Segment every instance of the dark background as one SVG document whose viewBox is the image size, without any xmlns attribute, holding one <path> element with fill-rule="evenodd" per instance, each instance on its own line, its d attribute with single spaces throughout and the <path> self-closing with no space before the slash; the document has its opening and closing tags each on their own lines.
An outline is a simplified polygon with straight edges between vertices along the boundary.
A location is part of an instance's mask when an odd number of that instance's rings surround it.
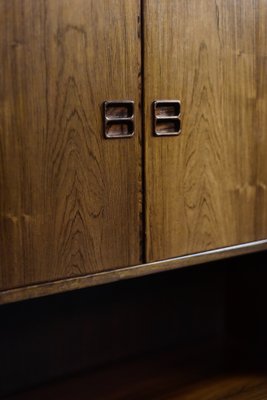
<svg viewBox="0 0 267 400">
<path fill-rule="evenodd" d="M 200 356 L 205 364 L 209 357 L 213 357 L 213 362 L 220 364 L 249 362 L 256 365 L 263 364 L 267 358 L 267 294 L 266 290 L 267 266 L 267 251 L 145 277 L 17 303 L 0 306 L 0 397 L 65 375 L 72 374 L 84 369 L 95 368 L 114 361 L 138 356 L 142 354 L 156 353 L 165 348 L 175 348 L 182 363 Z"/>
</svg>

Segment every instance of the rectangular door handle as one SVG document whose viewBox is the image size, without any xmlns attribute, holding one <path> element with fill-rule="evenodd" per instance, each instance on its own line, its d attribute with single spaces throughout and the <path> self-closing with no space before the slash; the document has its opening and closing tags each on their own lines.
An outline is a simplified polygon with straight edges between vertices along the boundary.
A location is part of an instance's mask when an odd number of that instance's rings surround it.
<svg viewBox="0 0 267 400">
<path fill-rule="evenodd" d="M 105 138 L 109 139 L 118 138 L 128 138 L 134 136 L 134 101 L 126 100 L 118 100 L 114 101 L 104 101 L 104 134 Z"/>
<path fill-rule="evenodd" d="M 180 118 L 181 112 L 181 102 L 178 100 L 158 100 L 153 102 L 154 131 L 154 136 L 178 136 L 181 132 L 181 122 Z"/>
</svg>

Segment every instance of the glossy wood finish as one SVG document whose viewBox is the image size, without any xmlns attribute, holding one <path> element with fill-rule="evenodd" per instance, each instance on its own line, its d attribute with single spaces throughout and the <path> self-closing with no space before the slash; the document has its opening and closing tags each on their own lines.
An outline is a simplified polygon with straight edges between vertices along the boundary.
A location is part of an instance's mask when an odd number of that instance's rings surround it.
<svg viewBox="0 0 267 400">
<path fill-rule="evenodd" d="M 93 377 L 82 377 L 34 390 L 15 396 L 8 398 L 11 400 L 33 400 L 37 398 L 41 400 L 51 399 L 56 400 L 61 397 L 67 400 L 71 400 L 78 395 L 80 400 L 87 400 L 89 393 L 93 395 L 95 400 L 132 400 L 136 398 L 144 400 L 198 400 L 202 399 L 209 400 L 263 400 L 267 398 L 267 379 L 265 373 L 241 373 L 220 375 L 207 378 L 196 382 L 197 378 L 195 376 L 193 383 L 189 383 L 189 378 L 182 377 L 186 383 L 182 384 L 177 377 L 179 370 L 170 377 L 159 375 L 147 381 L 132 382 L 132 376 L 125 376 L 125 367 L 115 372 L 111 372 L 111 377 L 108 372 L 95 374 Z M 124 381 L 119 380 L 118 374 L 123 375 Z M 103 385 L 103 381 L 107 382 L 107 385 Z"/>
<path fill-rule="evenodd" d="M 163 353 L 156 357 L 152 356 L 129 363 L 120 364 L 92 373 L 84 374 L 80 376 L 10 397 L 9 400 L 33 400 L 37 398 L 41 400 L 49 399 L 54 400 L 61 398 L 68 400 L 76 398 L 80 400 L 87 400 L 88 396 L 95 400 L 169 400 L 263 400 L 267 398 L 267 378 L 266 371 L 251 371 L 241 370 L 226 372 L 210 372 L 211 366 L 207 364 L 201 368 L 200 366 L 179 368 L 179 364 L 173 353 Z"/>
<path fill-rule="evenodd" d="M 139 83 L 140 69 L 140 40 L 139 35 L 140 5 L 138 0 L 45 0 L 0 0 L 0 57 L 1 61 L 0 92 L 0 246 L 1 255 L 0 289 L 8 289 L 38 282 L 51 281 L 140 263 L 141 162 L 140 139 Z M 103 131 L 102 104 L 104 100 L 135 100 L 135 135 L 132 139 L 116 140 L 104 140 Z"/>
<path fill-rule="evenodd" d="M 267 238 L 267 90 L 267 0 L 171 0 L 165 1 L 145 0 L 144 5 L 144 41 L 145 125 L 146 212 L 147 261 L 153 261 Z M 153 100 L 176 99 L 181 100 L 182 118 L 182 134 L 178 137 L 152 137 L 152 114 L 151 105 Z"/>
<path fill-rule="evenodd" d="M 233 257 L 262 251 L 267 249 L 267 240 L 261 241 L 219 249 L 209 251 L 162 261 L 149 263 L 108 271 L 71 278 L 33 285 L 26 286 L 21 288 L 8 290 L 0 292 L 0 305 L 33 298 L 71 291 L 72 290 L 101 285 L 109 283 L 148 275 L 157 273 L 191 266 Z"/>
</svg>

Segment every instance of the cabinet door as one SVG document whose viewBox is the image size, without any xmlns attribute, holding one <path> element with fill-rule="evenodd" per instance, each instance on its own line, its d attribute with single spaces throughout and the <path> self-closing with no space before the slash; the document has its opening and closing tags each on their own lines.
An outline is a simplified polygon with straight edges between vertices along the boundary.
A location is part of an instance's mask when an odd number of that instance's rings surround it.
<svg viewBox="0 0 267 400">
<path fill-rule="evenodd" d="M 145 101 L 146 169 L 146 196 L 147 260 L 152 261 L 267 238 L 267 45 L 267 0 L 146 0 L 144 9 Z M 182 130 L 180 136 L 155 137 L 152 133 L 151 105 L 153 100 L 177 99 L 181 101 L 181 114 Z"/>
<path fill-rule="evenodd" d="M 0 7 L 0 193 L 0 289 L 8 288 L 91 273 L 140 263 L 140 158 L 139 99 L 140 44 L 139 35 L 139 0 L 0 0 Z M 133 100 L 135 104 L 135 134 L 132 138 L 114 139 L 105 139 L 103 133 L 102 103 L 106 100 L 123 100 Z"/>
</svg>

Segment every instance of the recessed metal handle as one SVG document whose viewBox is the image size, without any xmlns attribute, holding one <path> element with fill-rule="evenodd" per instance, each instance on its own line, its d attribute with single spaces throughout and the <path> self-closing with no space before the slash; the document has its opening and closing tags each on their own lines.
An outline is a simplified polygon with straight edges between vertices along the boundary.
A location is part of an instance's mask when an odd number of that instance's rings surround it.
<svg viewBox="0 0 267 400">
<path fill-rule="evenodd" d="M 134 101 L 126 100 L 117 100 L 113 101 L 105 101 L 103 107 L 104 105 L 104 134 L 105 138 L 111 139 L 118 138 L 128 138 L 134 136 Z"/>
<path fill-rule="evenodd" d="M 178 136 L 181 132 L 181 122 L 180 118 L 181 112 L 181 102 L 178 100 L 158 100 L 153 102 L 154 131 L 154 136 Z"/>
</svg>

